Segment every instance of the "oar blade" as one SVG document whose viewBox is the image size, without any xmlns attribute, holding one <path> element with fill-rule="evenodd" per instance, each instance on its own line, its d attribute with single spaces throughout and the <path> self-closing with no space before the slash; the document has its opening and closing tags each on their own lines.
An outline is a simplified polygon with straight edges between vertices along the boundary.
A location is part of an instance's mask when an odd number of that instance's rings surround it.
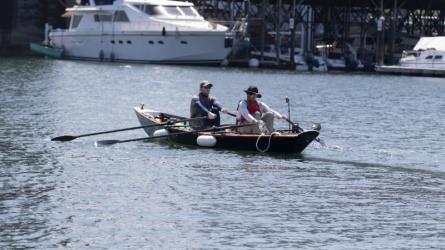
<svg viewBox="0 0 445 250">
<path fill-rule="evenodd" d="M 316 138 L 315 140 L 323 147 L 327 147 L 327 144 L 320 138 Z"/>
<path fill-rule="evenodd" d="M 122 142 L 119 140 L 102 140 L 100 141 L 96 141 L 95 144 L 97 146 L 107 146 L 111 145 Z"/>
<path fill-rule="evenodd" d="M 60 141 L 62 142 L 69 141 L 73 140 L 77 138 L 77 136 L 73 136 L 66 135 L 57 137 L 51 139 L 51 141 Z"/>
</svg>

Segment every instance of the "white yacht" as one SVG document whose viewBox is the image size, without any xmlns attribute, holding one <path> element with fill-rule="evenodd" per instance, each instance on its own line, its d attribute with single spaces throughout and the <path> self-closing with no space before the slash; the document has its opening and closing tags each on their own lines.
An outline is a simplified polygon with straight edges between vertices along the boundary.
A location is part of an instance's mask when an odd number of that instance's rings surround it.
<svg viewBox="0 0 445 250">
<path fill-rule="evenodd" d="M 418 69 L 432 69 L 445 70 L 445 37 L 422 37 L 415 46 L 412 51 L 404 51 L 399 62 L 399 66 Z"/>
<path fill-rule="evenodd" d="M 69 28 L 65 30 L 59 29 L 49 31 L 48 45 L 53 49 L 60 52 L 60 57 L 71 59 L 132 62 L 190 64 L 220 64 L 227 56 L 231 50 L 232 42 L 229 29 L 225 26 L 207 21 L 199 14 L 192 3 L 179 1 L 159 0 L 114 0 L 107 4 L 96 4 L 95 0 L 77 1 L 78 5 L 66 9 L 64 16 L 70 18 Z M 36 50 L 41 53 L 45 53 L 45 49 Z"/>
</svg>

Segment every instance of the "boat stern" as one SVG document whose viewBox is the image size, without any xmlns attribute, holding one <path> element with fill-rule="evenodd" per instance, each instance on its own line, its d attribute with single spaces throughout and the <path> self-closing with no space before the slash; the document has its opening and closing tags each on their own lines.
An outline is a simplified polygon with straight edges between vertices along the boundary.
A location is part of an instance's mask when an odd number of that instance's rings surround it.
<svg viewBox="0 0 445 250">
<path fill-rule="evenodd" d="M 141 126 L 152 125 L 156 123 L 155 118 L 155 117 L 159 115 L 160 112 L 153 110 L 144 108 L 144 104 L 139 107 L 134 107 L 134 110 L 139 121 L 141 125 Z M 157 128 L 155 127 L 152 127 L 148 128 L 144 128 L 144 131 L 148 134 L 146 135 L 152 136 L 154 132 L 155 132 Z"/>
</svg>

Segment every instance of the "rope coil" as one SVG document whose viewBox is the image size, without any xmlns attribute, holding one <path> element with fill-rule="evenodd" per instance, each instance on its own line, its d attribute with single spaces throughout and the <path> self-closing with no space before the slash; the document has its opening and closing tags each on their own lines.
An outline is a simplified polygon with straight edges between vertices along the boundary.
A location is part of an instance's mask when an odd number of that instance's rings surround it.
<svg viewBox="0 0 445 250">
<path fill-rule="evenodd" d="M 277 132 L 273 132 L 272 134 L 271 132 L 268 142 L 267 147 L 264 149 L 260 149 L 258 143 L 259 145 L 260 138 L 263 136 L 268 136 L 266 135 L 262 135 L 264 134 L 259 135 L 257 140 L 256 143 L 256 148 L 259 152 L 264 153 L 268 151 L 270 147 L 271 143 L 271 140 L 274 135 L 278 135 L 281 133 Z"/>
</svg>

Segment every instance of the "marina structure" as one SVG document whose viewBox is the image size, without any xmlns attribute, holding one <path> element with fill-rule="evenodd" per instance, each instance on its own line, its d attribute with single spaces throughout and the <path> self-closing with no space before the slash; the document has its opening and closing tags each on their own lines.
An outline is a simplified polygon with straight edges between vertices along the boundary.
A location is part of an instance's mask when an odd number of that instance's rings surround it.
<svg viewBox="0 0 445 250">
<path fill-rule="evenodd" d="M 372 0 L 368 1 L 354 0 L 298 0 L 290 1 L 280 0 L 276 1 L 254 0 L 250 1 L 248 5 L 234 4 L 234 1 L 220 1 L 194 0 L 195 4 L 207 11 L 200 11 L 207 14 L 206 18 L 220 18 L 224 17 L 229 20 L 234 16 L 243 14 L 247 9 L 249 14 L 248 18 L 250 39 L 252 49 L 261 53 L 261 61 L 269 59 L 268 53 L 274 52 L 276 63 L 293 67 L 295 60 L 291 57 L 289 63 L 280 59 L 284 56 L 300 51 L 305 57 L 310 59 L 324 51 L 326 58 L 337 58 L 342 57 L 350 69 L 356 68 L 361 62 L 367 69 L 373 69 L 374 65 L 397 64 L 404 50 L 411 50 L 422 36 L 440 36 L 445 34 L 445 1 L 437 0 L 416 1 L 412 0 Z"/>
<path fill-rule="evenodd" d="M 248 36 L 244 48 L 232 53 L 231 59 L 235 61 L 248 61 L 254 53 L 261 64 L 287 68 L 296 68 L 300 57 L 311 67 L 317 66 L 317 57 L 322 56 L 329 60 L 340 60 L 346 69 L 373 69 L 375 65 L 396 65 L 405 50 L 411 50 L 421 37 L 441 36 L 445 35 L 445 1 L 441 0 L 371 0 L 367 1 L 357 0 L 279 0 L 275 1 L 255 0 L 248 1 L 226 0 L 191 0 L 198 11 L 206 20 L 229 26 L 235 21 L 246 16 L 248 24 Z M 75 4 L 73 0 L 44 1 L 6 0 L 6 7 L 0 11 L 2 19 L 0 46 L 4 51 L 9 46 L 22 46 L 25 41 L 43 40 L 43 31 L 44 23 L 49 23 L 54 27 L 61 27 L 64 22 L 61 17 L 64 8 Z"/>
</svg>

